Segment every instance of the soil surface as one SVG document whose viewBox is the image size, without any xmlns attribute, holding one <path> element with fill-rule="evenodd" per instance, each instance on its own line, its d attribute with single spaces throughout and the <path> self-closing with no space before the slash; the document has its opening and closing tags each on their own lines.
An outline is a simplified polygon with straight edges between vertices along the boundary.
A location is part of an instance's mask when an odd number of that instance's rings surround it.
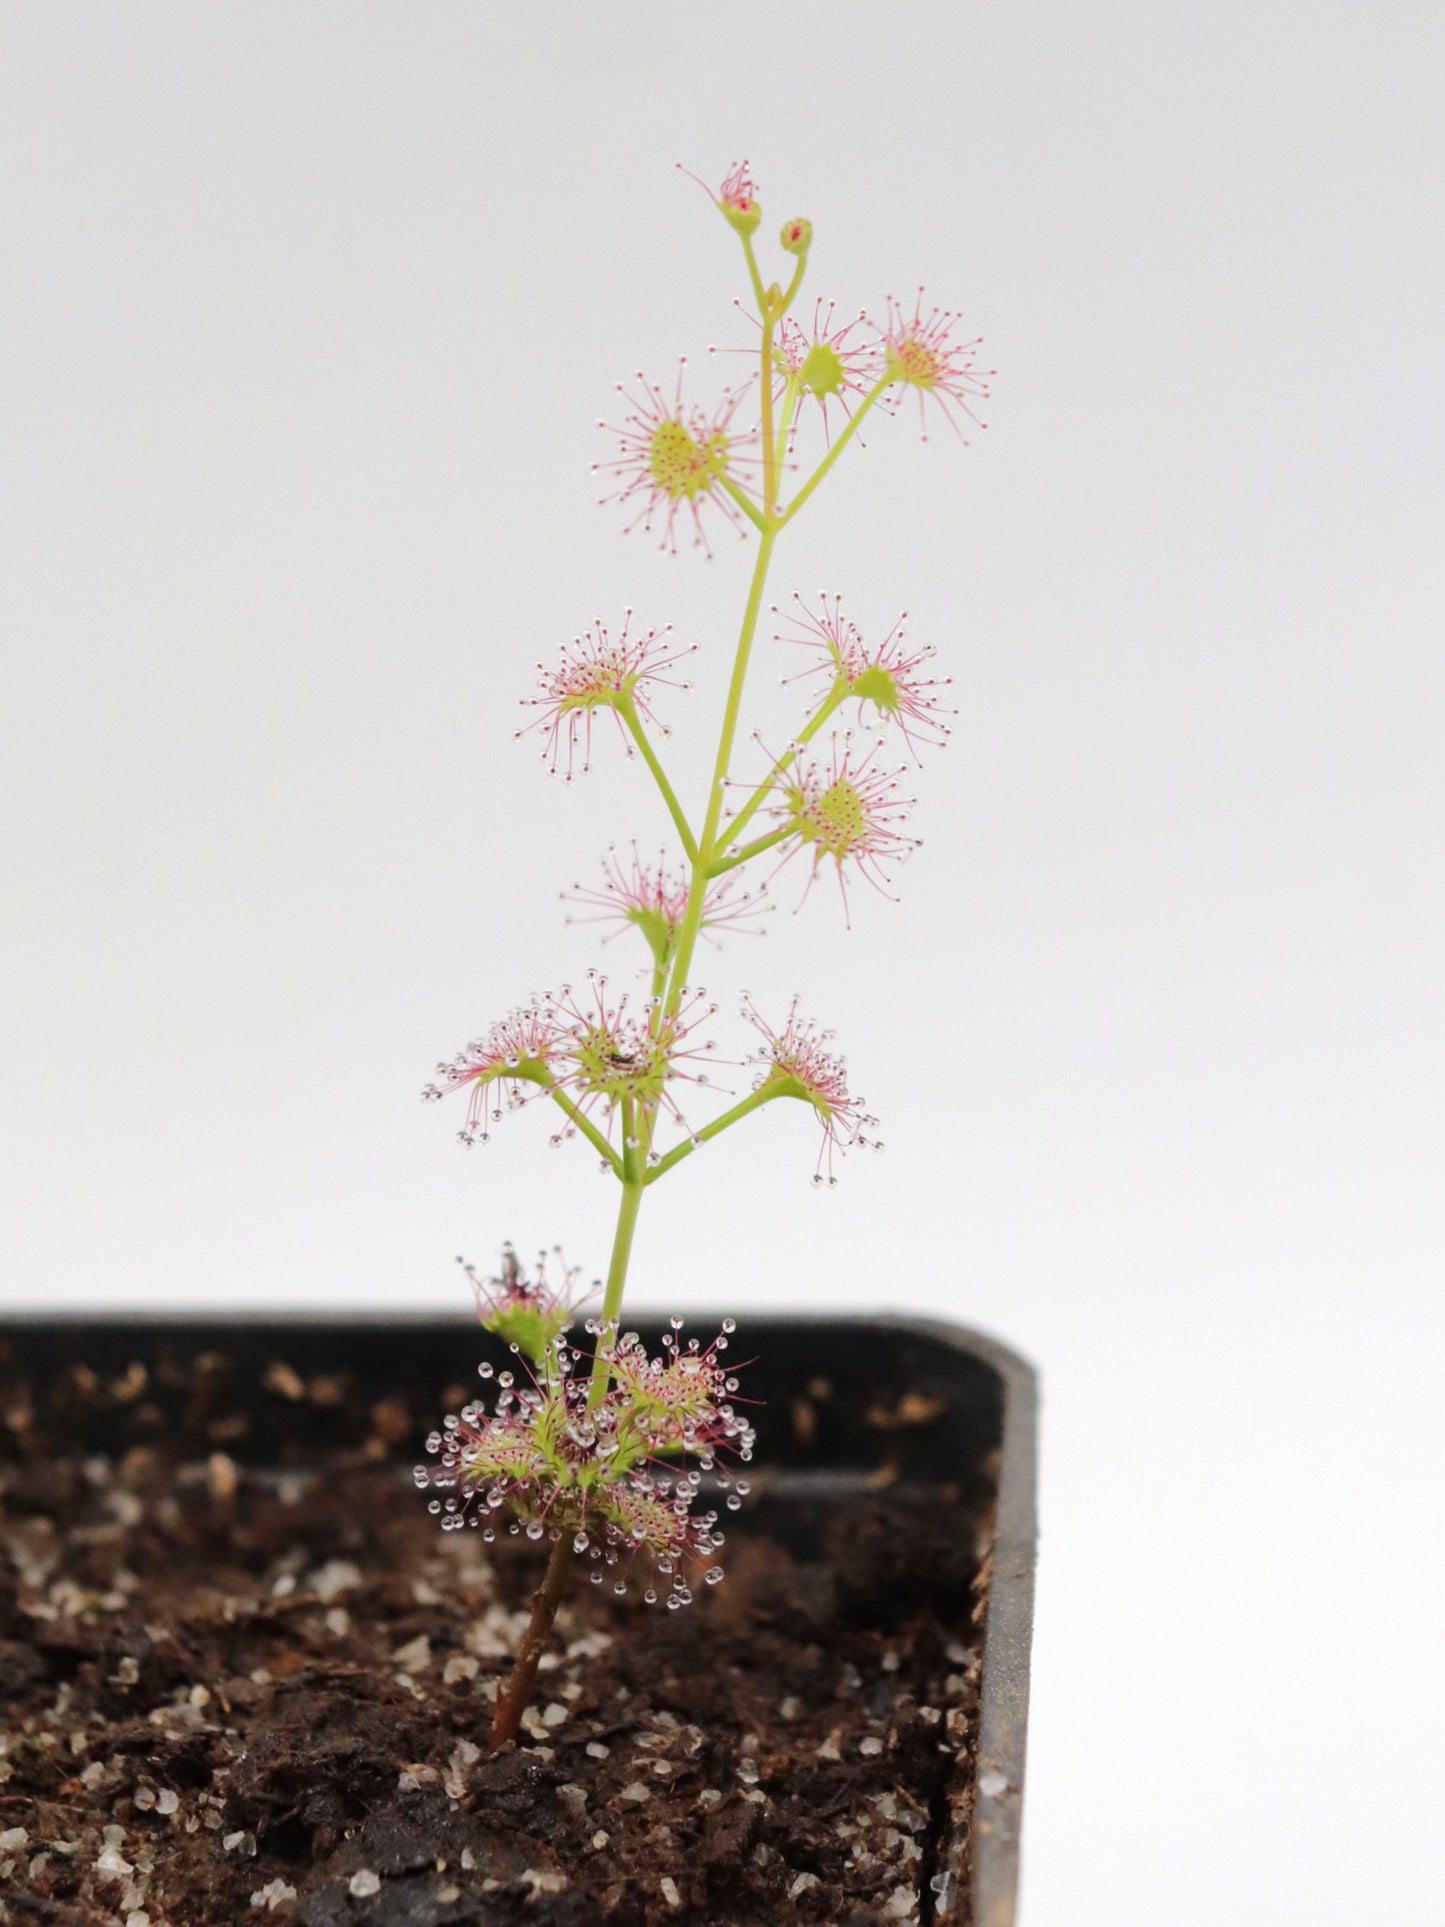
<svg viewBox="0 0 1445 1927">
<path fill-rule="evenodd" d="M 893 1486 L 811 1509 L 773 1497 L 728 1523 L 727 1580 L 671 1613 L 582 1583 L 561 1615 L 520 1746 L 484 1755 L 492 1706 L 544 1560 L 526 1539 L 441 1533 L 411 1483 L 408 1440 L 440 1416 L 383 1399 L 279 1463 L 247 1468 L 247 1441 L 284 1432 L 285 1413 L 354 1406 L 344 1378 L 301 1378 L 280 1360 L 229 1404 L 204 1390 L 221 1369 L 201 1358 L 159 1388 L 140 1365 L 107 1380 L 81 1367 L 39 1391 L 6 1372 L 0 1356 L 0 1921 L 63 1927 L 224 1927 L 245 1921 L 386 1927 L 531 1927 L 927 1923 L 936 1911 L 935 1842 L 946 1818 L 967 1818 L 971 1794 L 984 1530 L 941 1495 Z M 950 1895 L 949 1927 L 966 1922 L 966 1901 Z"/>
</svg>

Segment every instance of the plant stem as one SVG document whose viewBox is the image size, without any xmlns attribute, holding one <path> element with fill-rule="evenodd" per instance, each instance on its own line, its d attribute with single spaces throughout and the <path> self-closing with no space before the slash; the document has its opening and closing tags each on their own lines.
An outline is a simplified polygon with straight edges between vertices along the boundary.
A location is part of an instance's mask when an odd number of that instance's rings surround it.
<svg viewBox="0 0 1445 1927">
<path fill-rule="evenodd" d="M 546 1086 L 550 1095 L 563 1111 L 575 1127 L 582 1132 L 599 1152 L 620 1180 L 624 1177 L 623 1166 L 608 1141 L 571 1099 L 554 1083 Z"/>
<path fill-rule="evenodd" d="M 837 440 L 802 489 L 779 519 L 784 525 L 792 520 L 830 471 L 869 411 L 895 377 L 886 376 L 879 381 L 852 415 Z"/>
<path fill-rule="evenodd" d="M 630 732 L 656 782 L 677 829 L 689 862 L 696 860 L 697 848 L 687 819 L 643 728 L 633 697 L 625 691 L 616 698 L 615 709 Z"/>
<path fill-rule="evenodd" d="M 565 1528 L 553 1548 L 543 1583 L 533 1598 L 531 1615 L 505 1688 L 499 1695 L 488 1748 L 493 1753 L 518 1735 L 522 1715 L 530 1698 L 539 1664 L 570 1578 L 573 1551 L 570 1532 Z M 608 1323 L 619 1314 L 632 1240 L 645 1183 L 624 1180 L 602 1317 Z M 589 1410 L 605 1396 L 610 1375 L 600 1352 L 594 1358 L 588 1400 Z M 632 1124 L 630 1104 L 624 1119 L 624 1145 Z"/>
<path fill-rule="evenodd" d="M 618 1216 L 601 1317 L 604 1327 L 617 1319 L 620 1312 L 633 1239 L 646 1182 L 645 1176 L 624 1177 Z M 594 1409 L 606 1395 L 611 1374 L 600 1350 L 594 1356 L 588 1395 L 588 1410 Z M 650 1141 L 650 1129 L 637 1152 L 629 1153 L 629 1171 L 645 1168 L 646 1146 Z M 630 1117 L 624 1120 L 624 1140 L 631 1123 Z"/>
<path fill-rule="evenodd" d="M 756 856 L 777 845 L 793 835 L 796 827 L 794 823 L 788 823 L 776 830 L 759 837 L 732 854 L 717 858 L 710 868 L 709 874 L 713 879 L 744 864 Z"/>
<path fill-rule="evenodd" d="M 642 1180 L 624 1182 L 601 1317 L 605 1323 L 612 1321 L 619 1315 L 632 1243 L 644 1188 Z"/>
<path fill-rule="evenodd" d="M 761 432 L 763 448 L 763 514 L 765 521 L 771 521 L 775 513 L 777 494 L 777 453 L 773 436 L 772 354 L 775 319 L 769 305 L 765 302 L 763 316 L 761 403 Z"/>
<path fill-rule="evenodd" d="M 494 1753 L 518 1736 L 522 1715 L 530 1698 L 537 1671 L 570 1576 L 573 1551 L 570 1532 L 564 1529 L 553 1548 L 543 1582 L 533 1597 L 531 1615 L 504 1690 L 499 1693 L 489 1741 L 489 1752 Z"/>
<path fill-rule="evenodd" d="M 719 485 L 761 533 L 772 525 L 743 490 L 725 476 L 720 476 L 717 481 Z"/>
<path fill-rule="evenodd" d="M 786 455 L 789 435 L 801 392 L 800 386 L 795 378 L 790 378 L 786 390 L 780 419 L 777 427 L 775 460 L 777 473 L 781 475 Z"/>
<path fill-rule="evenodd" d="M 768 776 L 729 825 L 724 847 L 733 843 L 771 793 L 778 777 L 788 769 L 796 758 L 797 752 L 808 743 L 848 697 L 849 685 L 846 676 L 839 675 L 827 699 L 799 733 L 790 747 L 775 763 Z M 714 863 L 710 875 L 720 874 L 722 867 L 733 867 L 731 863 L 723 866 Z M 756 847 L 750 847 L 749 854 L 756 854 Z"/>
<path fill-rule="evenodd" d="M 760 314 L 765 316 L 767 304 L 766 294 L 760 271 L 757 264 L 751 236 L 744 233 L 741 237 L 755 298 L 759 305 Z"/>
<path fill-rule="evenodd" d="M 747 1097 L 695 1133 L 693 1138 L 674 1147 L 647 1174 L 644 1183 L 651 1184 L 687 1157 L 704 1142 L 713 1138 L 781 1093 L 777 1088 L 770 1089 L 765 1086 Z"/>
<path fill-rule="evenodd" d="M 807 253 L 797 255 L 797 264 L 787 290 L 783 297 L 778 313 L 780 319 L 790 310 L 800 287 L 806 271 L 808 260 Z"/>
<path fill-rule="evenodd" d="M 715 854 L 729 767 L 737 728 L 749 659 L 777 532 L 770 528 L 761 538 L 740 635 L 719 742 L 704 825 L 694 865 L 688 901 L 672 964 L 668 1002 L 669 1012 L 678 1009 L 700 928 L 710 865 Z"/>
</svg>

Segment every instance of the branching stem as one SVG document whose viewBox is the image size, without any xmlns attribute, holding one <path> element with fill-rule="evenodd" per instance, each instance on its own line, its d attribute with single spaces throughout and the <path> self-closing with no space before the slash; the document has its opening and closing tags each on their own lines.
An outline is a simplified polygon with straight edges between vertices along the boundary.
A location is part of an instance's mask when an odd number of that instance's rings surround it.
<svg viewBox="0 0 1445 1927">
<path fill-rule="evenodd" d="M 696 861 L 697 847 L 686 817 L 643 727 L 634 699 L 630 693 L 624 692 L 615 699 L 615 708 L 634 740 L 655 780 L 680 836 L 688 862 Z"/>
<path fill-rule="evenodd" d="M 806 746 L 849 696 L 850 688 L 847 678 L 840 674 L 821 707 L 799 733 L 787 751 L 775 761 L 772 769 L 728 826 L 724 847 L 732 844 L 774 790 L 777 779 L 795 762 L 798 750 Z M 720 873 L 721 866 L 715 863 L 711 873 L 715 875 Z"/>
<path fill-rule="evenodd" d="M 794 826 L 790 823 L 756 839 L 739 850 L 715 860 L 710 869 L 709 875 L 715 878 L 743 864 L 782 842 L 794 834 Z"/>
<path fill-rule="evenodd" d="M 765 1088 L 754 1092 L 695 1133 L 693 1137 L 674 1147 L 648 1173 L 644 1182 L 650 1185 L 686 1158 L 703 1143 L 713 1138 L 781 1093 L 777 1090 Z"/>
<path fill-rule="evenodd" d="M 782 524 L 790 523 L 829 473 L 875 403 L 895 378 L 886 374 L 868 394 L 851 416 L 846 426 L 812 475 L 779 519 Z"/>
<path fill-rule="evenodd" d="M 552 1083 L 545 1086 L 549 1094 L 562 1110 L 574 1126 L 582 1132 L 598 1151 L 620 1180 L 624 1177 L 623 1164 L 605 1137 L 558 1085 Z"/>
</svg>

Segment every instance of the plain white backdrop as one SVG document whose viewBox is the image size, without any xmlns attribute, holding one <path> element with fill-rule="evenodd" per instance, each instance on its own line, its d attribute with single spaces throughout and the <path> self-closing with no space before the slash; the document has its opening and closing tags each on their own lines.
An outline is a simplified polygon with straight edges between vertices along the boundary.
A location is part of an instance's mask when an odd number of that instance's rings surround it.
<svg viewBox="0 0 1445 1927">
<path fill-rule="evenodd" d="M 775 590 L 833 588 L 874 636 L 904 608 L 955 680 L 956 735 L 916 776 L 918 851 L 895 906 L 859 888 L 849 933 L 832 894 L 780 878 L 772 933 L 706 957 L 723 1055 L 741 1055 L 737 990 L 778 1005 L 793 988 L 834 1028 L 888 1142 L 815 1193 L 811 1121 L 779 1106 L 652 1193 L 637 1245 L 637 1292 L 654 1305 L 910 1307 L 987 1327 L 1043 1372 L 1043 1525 L 1022 1917 L 1027 1927 L 1397 1926 L 1438 1921 L 1444 1559 L 1440 1537 L 1445 735 L 1442 16 L 1421 4 L 1029 4 L 613 6 L 8 4 L 0 18 L 4 1090 L 0 1295 L 8 1306 L 460 1306 L 453 1255 L 560 1241 L 591 1272 L 605 1265 L 611 1198 L 591 1159 L 524 1114 L 467 1154 L 457 1109 L 416 1102 L 433 1065 L 525 995 L 598 959 L 556 900 L 617 839 L 666 834 L 643 773 L 602 744 L 586 786 L 551 781 L 515 730 L 539 660 L 625 603 L 704 646 L 668 755 L 698 773 L 752 554 L 733 537 L 667 558 L 595 500 L 616 381 L 689 355 L 700 400 L 732 369 L 704 351 L 749 343 L 737 245 L 675 160 L 712 179 L 748 155 L 770 233 L 794 212 L 816 223 L 810 286 L 852 312 L 917 287 L 964 316 L 999 371 L 987 434 L 920 442 L 912 415 L 878 425 L 780 549 Z M 787 735 L 789 651 L 759 652 L 757 720 Z"/>
</svg>

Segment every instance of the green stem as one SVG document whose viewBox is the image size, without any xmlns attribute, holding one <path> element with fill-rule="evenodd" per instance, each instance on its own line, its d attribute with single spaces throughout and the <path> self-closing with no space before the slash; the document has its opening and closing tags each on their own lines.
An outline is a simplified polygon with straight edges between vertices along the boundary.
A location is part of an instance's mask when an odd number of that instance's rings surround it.
<svg viewBox="0 0 1445 1927">
<path fill-rule="evenodd" d="M 576 1128 L 582 1132 L 599 1152 L 620 1180 L 624 1180 L 624 1169 L 614 1150 L 600 1131 L 558 1085 L 550 1084 L 544 1087 Z"/>
<path fill-rule="evenodd" d="M 620 1312 L 633 1239 L 645 1186 L 645 1179 L 624 1179 L 601 1317 L 604 1327 L 616 1320 Z M 610 1375 L 600 1352 L 594 1358 L 588 1397 L 589 1410 L 594 1408 L 606 1394 Z"/>
<path fill-rule="evenodd" d="M 715 860 L 710 869 L 709 876 L 715 878 L 743 864 L 795 834 L 796 827 L 795 823 L 789 823 L 776 830 L 758 838 L 738 851 Z"/>
<path fill-rule="evenodd" d="M 773 791 L 778 777 L 786 772 L 796 759 L 798 750 L 806 746 L 849 696 L 850 686 L 846 677 L 841 675 L 835 681 L 827 699 L 800 732 L 786 753 L 776 760 L 768 776 L 729 824 L 724 847 L 731 845 Z M 710 874 L 715 875 L 721 873 L 715 864 Z"/>
<path fill-rule="evenodd" d="M 756 260 L 751 234 L 743 234 L 741 238 L 747 262 L 751 282 L 755 298 L 758 302 L 760 315 L 765 317 L 767 304 L 766 292 Z"/>
<path fill-rule="evenodd" d="M 614 707 L 631 734 L 656 782 L 680 836 L 689 863 L 696 859 L 697 849 L 688 821 L 644 730 L 634 699 L 629 692 L 617 696 Z"/>
<path fill-rule="evenodd" d="M 751 1094 L 729 1110 L 695 1133 L 692 1138 L 676 1146 L 651 1168 L 644 1180 L 644 1184 L 651 1184 L 686 1158 L 703 1143 L 713 1138 L 781 1093 L 777 1090 L 765 1088 Z"/>
<path fill-rule="evenodd" d="M 687 906 L 672 963 L 667 1004 L 670 1012 L 678 1009 L 701 924 L 709 869 L 716 851 L 719 826 L 748 665 L 776 535 L 771 529 L 762 535 L 740 634 L 721 732 L 702 835 L 699 841 Z"/>
<path fill-rule="evenodd" d="M 781 475 L 786 455 L 788 437 L 801 394 L 800 385 L 794 380 L 790 380 L 784 396 L 783 407 L 778 426 L 775 449 L 775 466 L 777 473 Z"/>
<path fill-rule="evenodd" d="M 765 516 L 739 486 L 725 476 L 718 476 L 717 482 L 760 532 L 766 531 L 769 527 L 774 526 L 773 521 Z"/>
<path fill-rule="evenodd" d="M 837 440 L 802 489 L 779 519 L 784 525 L 792 520 L 828 474 L 874 404 L 894 378 L 887 375 L 879 381 L 852 415 Z"/>
<path fill-rule="evenodd" d="M 770 521 L 776 514 L 778 466 L 773 436 L 773 381 L 772 360 L 775 317 L 765 303 L 763 318 L 761 402 L 761 433 L 763 449 L 763 517 Z"/>
<path fill-rule="evenodd" d="M 806 270 L 808 258 L 807 253 L 797 255 L 797 265 L 778 312 L 778 319 L 788 313 L 800 287 Z"/>
</svg>

